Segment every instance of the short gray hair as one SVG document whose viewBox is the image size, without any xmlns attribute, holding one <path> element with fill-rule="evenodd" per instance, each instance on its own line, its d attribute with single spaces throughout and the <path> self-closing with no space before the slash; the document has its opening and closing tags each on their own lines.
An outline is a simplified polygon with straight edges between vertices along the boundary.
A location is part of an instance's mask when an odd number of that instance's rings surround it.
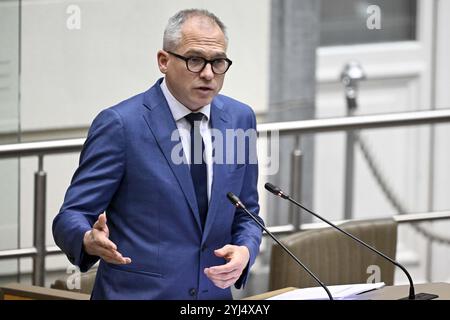
<svg viewBox="0 0 450 320">
<path fill-rule="evenodd" d="M 188 9 L 180 11 L 170 18 L 164 32 L 163 43 L 163 50 L 173 50 L 180 44 L 181 38 L 181 29 L 183 25 L 189 18 L 194 17 L 204 17 L 208 18 L 220 28 L 224 34 L 225 38 L 225 44 L 228 45 L 228 39 L 226 31 L 226 27 L 222 21 L 215 15 L 207 10 L 203 9 Z"/>
</svg>

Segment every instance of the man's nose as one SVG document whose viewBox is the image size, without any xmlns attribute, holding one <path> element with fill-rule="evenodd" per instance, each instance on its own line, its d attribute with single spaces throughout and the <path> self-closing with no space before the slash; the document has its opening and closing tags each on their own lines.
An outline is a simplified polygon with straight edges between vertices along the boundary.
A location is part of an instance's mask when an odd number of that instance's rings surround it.
<svg viewBox="0 0 450 320">
<path fill-rule="evenodd" d="M 214 72 L 213 72 L 211 63 L 208 62 L 203 69 L 200 74 L 200 77 L 205 79 L 208 80 L 212 80 L 214 77 Z"/>
</svg>

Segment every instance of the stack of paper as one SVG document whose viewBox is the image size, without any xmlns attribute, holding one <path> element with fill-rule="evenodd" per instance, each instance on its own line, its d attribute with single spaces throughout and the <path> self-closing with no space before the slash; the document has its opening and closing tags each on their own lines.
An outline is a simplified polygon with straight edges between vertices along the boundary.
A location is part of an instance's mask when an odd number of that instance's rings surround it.
<svg viewBox="0 0 450 320">
<path fill-rule="evenodd" d="M 383 281 L 378 283 L 360 284 L 339 285 L 331 286 L 327 286 L 334 300 L 348 300 L 355 299 L 357 295 L 362 293 L 380 288 L 386 285 Z M 311 287 L 313 288 L 296 289 L 270 298 L 267 300 L 328 300 L 329 298 L 325 290 L 321 287 Z"/>
</svg>

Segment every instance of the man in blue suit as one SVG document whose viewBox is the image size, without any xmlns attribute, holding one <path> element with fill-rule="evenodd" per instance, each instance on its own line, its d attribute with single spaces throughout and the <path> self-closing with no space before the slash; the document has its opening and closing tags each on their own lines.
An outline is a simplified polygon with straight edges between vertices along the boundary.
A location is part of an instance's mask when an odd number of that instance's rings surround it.
<svg viewBox="0 0 450 320">
<path fill-rule="evenodd" d="M 85 272 L 100 259 L 100 262 L 92 295 L 92 299 L 232 299 L 230 286 L 243 287 L 259 250 L 262 234 L 259 226 L 241 210 L 234 207 L 226 197 L 227 192 L 234 192 L 254 215 L 259 213 L 257 186 L 258 167 L 254 158 L 256 147 L 255 139 L 246 139 L 244 144 L 234 143 L 236 136 L 228 134 L 238 130 L 253 133 L 256 129 L 256 118 L 251 108 L 231 98 L 218 94 L 223 84 L 225 73 L 233 63 L 226 57 L 227 41 L 225 26 L 216 16 L 205 10 L 182 10 L 170 19 L 165 31 L 163 48 L 157 55 L 159 69 L 165 76 L 148 90 L 101 112 L 92 123 L 80 157 L 79 166 L 74 175 L 60 211 L 52 223 L 55 242 L 67 255 L 70 261 Z"/>
</svg>

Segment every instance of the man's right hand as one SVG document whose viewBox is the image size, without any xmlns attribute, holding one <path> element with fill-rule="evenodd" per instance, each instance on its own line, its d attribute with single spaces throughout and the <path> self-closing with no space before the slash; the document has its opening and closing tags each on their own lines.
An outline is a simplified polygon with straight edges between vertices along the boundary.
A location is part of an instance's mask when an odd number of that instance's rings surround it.
<svg viewBox="0 0 450 320">
<path fill-rule="evenodd" d="M 109 238 L 109 230 L 106 223 L 106 214 L 102 213 L 94 225 L 92 229 L 86 232 L 84 236 L 83 241 L 84 250 L 90 255 L 97 256 L 109 263 L 116 264 L 131 264 L 131 259 L 127 257 L 123 257 L 121 253 L 117 251 L 117 247 Z"/>
</svg>

